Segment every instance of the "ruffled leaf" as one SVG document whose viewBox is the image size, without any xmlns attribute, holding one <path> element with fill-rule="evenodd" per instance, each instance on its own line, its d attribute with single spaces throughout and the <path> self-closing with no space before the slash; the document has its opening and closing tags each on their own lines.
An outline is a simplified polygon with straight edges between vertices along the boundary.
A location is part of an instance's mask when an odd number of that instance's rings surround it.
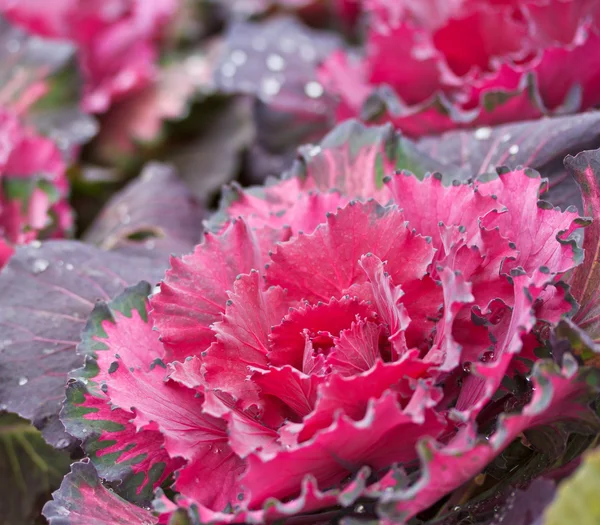
<svg viewBox="0 0 600 525">
<path fill-rule="evenodd" d="M 500 417 L 495 432 L 485 439 L 478 439 L 469 427 L 465 427 L 449 443 L 442 445 L 426 440 L 419 447 L 422 466 L 420 478 L 409 487 L 383 494 L 379 506 L 380 515 L 391 520 L 405 520 L 428 507 L 470 478 L 480 473 L 486 465 L 525 429 L 543 425 L 557 421 L 585 422 L 590 433 L 594 433 L 598 425 L 597 417 L 588 405 L 597 391 L 598 379 L 596 371 L 583 369 L 578 374 L 576 365 L 571 358 L 560 371 L 553 363 L 541 361 L 535 365 L 532 377 L 535 387 L 531 401 L 518 414 L 506 414 Z"/>
<path fill-rule="evenodd" d="M 415 442 L 424 435 L 438 435 L 444 427 L 433 412 L 423 406 L 414 408 L 414 413 L 410 410 L 401 410 L 392 393 L 386 393 L 379 400 L 370 399 L 363 419 L 355 421 L 346 416 L 338 415 L 330 427 L 319 433 L 300 447 L 262 456 L 248 456 L 248 471 L 242 476 L 242 482 L 251 493 L 250 506 L 260 505 L 267 497 L 284 498 L 296 495 L 307 473 L 313 473 L 319 485 L 325 487 L 337 484 L 343 479 L 365 465 L 369 465 L 376 470 L 387 467 L 395 461 L 409 461 L 415 456 Z M 278 476 L 272 469 L 286 472 L 285 479 Z"/>
<path fill-rule="evenodd" d="M 280 245 L 271 257 L 273 262 L 269 264 L 266 274 L 267 282 L 287 288 L 290 298 L 327 301 L 332 297 L 341 298 L 353 285 L 365 282 L 366 276 L 358 264 L 359 256 L 372 252 L 381 259 L 389 261 L 388 270 L 394 282 L 401 285 L 423 277 L 433 256 L 433 249 L 425 238 L 410 232 L 405 223 L 405 217 L 397 208 L 383 208 L 372 202 L 367 204 L 353 203 L 326 218 L 326 222 L 310 235 L 300 236 Z"/>
<path fill-rule="evenodd" d="M 210 328 L 213 323 L 219 320 L 228 299 L 227 291 L 231 289 L 237 275 L 248 273 L 253 269 L 261 269 L 263 265 L 257 241 L 253 233 L 244 221 L 240 220 L 231 224 L 221 233 L 217 235 L 206 233 L 204 240 L 195 250 L 193 254 L 171 259 L 172 268 L 167 271 L 165 278 L 161 284 L 160 292 L 151 298 L 152 307 L 155 312 L 156 326 L 167 349 L 174 358 L 181 360 L 190 355 L 197 354 L 207 349 L 214 340 L 214 334 Z"/>
<path fill-rule="evenodd" d="M 586 332 L 596 343 L 600 338 L 600 326 L 598 319 L 600 304 L 598 292 L 600 285 L 600 271 L 598 250 L 600 250 L 600 186 L 599 182 L 600 166 L 600 150 L 582 152 L 574 157 L 568 156 L 565 160 L 565 165 L 576 179 L 581 189 L 584 212 L 587 216 L 594 218 L 592 224 L 586 229 L 584 238 L 583 247 L 585 254 L 584 262 L 574 272 L 571 279 L 571 288 L 573 296 L 580 303 L 580 308 L 574 319 L 578 326 Z"/>
</svg>

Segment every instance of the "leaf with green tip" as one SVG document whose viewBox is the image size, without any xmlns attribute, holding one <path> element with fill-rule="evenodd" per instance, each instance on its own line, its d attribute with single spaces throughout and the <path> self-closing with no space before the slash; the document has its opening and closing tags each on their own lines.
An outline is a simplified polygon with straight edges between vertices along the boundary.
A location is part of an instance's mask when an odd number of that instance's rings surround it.
<svg viewBox="0 0 600 525">
<path fill-rule="evenodd" d="M 82 440 L 82 446 L 103 479 L 113 483 L 117 492 L 130 501 L 147 503 L 152 499 L 153 491 L 184 463 L 181 459 L 172 460 L 165 450 L 163 436 L 153 424 L 139 430 L 131 421 L 136 417 L 133 412 L 111 406 L 110 399 L 103 390 L 105 381 L 118 367 L 120 360 L 115 361 L 114 347 L 110 353 L 107 341 L 106 323 L 115 324 L 122 320 L 131 319 L 135 311 L 141 322 L 148 322 L 147 297 L 151 290 L 149 283 L 143 282 L 126 290 L 109 303 L 100 303 L 96 305 L 82 333 L 78 353 L 86 356 L 85 367 L 72 373 L 77 379 L 69 381 L 67 389 L 67 398 L 61 414 L 61 420 L 70 434 Z M 152 363 L 152 351 L 136 338 L 127 354 L 122 356 L 130 367 L 138 365 L 132 357 L 139 343 L 140 364 L 147 353 L 147 363 Z"/>
<path fill-rule="evenodd" d="M 2 414 L 0 419 L 0 488 L 2 495 L 0 499 L 0 522 L 4 525 L 32 525 L 41 511 L 41 502 L 48 499 L 51 491 L 58 487 L 63 476 L 68 470 L 70 459 L 68 454 L 54 449 L 45 443 L 39 431 L 26 421 L 13 414 Z"/>
<path fill-rule="evenodd" d="M 321 142 L 317 147 L 306 146 L 299 149 L 300 159 L 286 176 L 300 176 L 307 180 L 307 188 L 315 187 L 323 191 L 334 188 L 351 198 L 387 197 L 383 179 L 398 170 L 407 170 L 421 178 L 427 173 L 442 171 L 447 179 L 465 179 L 467 174 L 452 164 L 443 164 L 417 148 L 414 143 L 395 132 L 391 124 L 380 126 L 366 126 L 356 120 L 349 120 L 335 127 Z"/>
<path fill-rule="evenodd" d="M 207 226 L 210 231 L 219 231 L 225 221 L 240 215 L 266 217 L 271 225 L 294 225 L 295 219 L 293 209 L 303 197 L 302 192 L 316 189 L 323 193 L 341 193 L 340 203 L 330 204 L 329 212 L 348 200 L 378 198 L 383 205 L 392 198 L 384 180 L 399 170 L 410 172 L 422 179 L 426 173 L 443 172 L 442 180 L 447 183 L 453 180 L 467 180 L 468 173 L 455 166 L 442 164 L 417 148 L 414 143 L 395 132 L 391 125 L 368 127 L 353 119 L 338 125 L 317 146 L 307 145 L 298 149 L 298 158 L 289 171 L 283 174 L 282 179 L 270 179 L 265 186 L 242 189 L 234 185 L 223 192 L 219 211 L 209 219 Z M 306 205 L 302 202 L 302 208 L 314 207 L 314 203 Z"/>
<path fill-rule="evenodd" d="M 73 464 L 70 472 L 64 479 L 59 490 L 53 493 L 53 500 L 44 505 L 43 514 L 51 525 L 155 525 L 158 521 L 148 510 L 138 507 L 115 494 L 103 486 L 92 464 L 85 460 Z"/>
<path fill-rule="evenodd" d="M 583 151 L 574 157 L 566 156 L 565 165 L 575 178 L 581 189 L 583 201 L 584 214 L 592 218 L 593 222 L 585 231 L 583 246 L 585 253 L 585 258 L 583 264 L 576 268 L 571 279 L 571 292 L 581 307 L 574 318 L 574 322 L 597 344 L 600 340 L 600 150 Z"/>
</svg>

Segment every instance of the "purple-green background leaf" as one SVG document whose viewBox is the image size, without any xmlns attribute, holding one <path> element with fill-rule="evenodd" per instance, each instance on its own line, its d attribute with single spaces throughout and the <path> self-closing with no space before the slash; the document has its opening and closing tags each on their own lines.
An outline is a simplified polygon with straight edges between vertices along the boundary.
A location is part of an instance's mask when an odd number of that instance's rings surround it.
<svg viewBox="0 0 600 525">
<path fill-rule="evenodd" d="M 65 432 L 57 416 L 64 399 L 67 373 L 83 365 L 83 358 L 74 352 L 85 323 L 97 300 L 109 300 L 128 286 L 144 279 L 154 284 L 161 279 L 167 262 L 103 251 L 93 246 L 74 241 L 50 241 L 46 243 L 19 247 L 9 263 L 0 274 L 0 408 L 17 414 L 33 422 L 49 443 L 59 448 L 69 447 L 74 441 Z"/>
<path fill-rule="evenodd" d="M 550 190 L 547 198 L 554 204 L 564 207 L 571 204 L 581 207 L 581 200 L 575 181 L 565 170 L 562 165 L 563 158 L 567 155 L 600 145 L 600 112 L 591 112 L 582 114 L 549 118 L 503 125 L 495 127 L 485 127 L 474 130 L 461 130 L 448 132 L 438 137 L 427 137 L 418 142 L 418 147 L 441 162 L 466 168 L 472 177 L 494 171 L 495 167 L 501 165 L 513 168 L 520 165 L 536 169 L 544 176 L 550 177 Z"/>
<path fill-rule="evenodd" d="M 201 239 L 203 210 L 171 167 L 157 163 L 150 163 L 143 171 L 140 176 L 127 185 L 123 190 L 112 197 L 85 235 L 85 240 L 101 247 L 127 254 L 151 257 L 163 257 L 172 253 L 184 253 L 191 250 Z"/>
</svg>

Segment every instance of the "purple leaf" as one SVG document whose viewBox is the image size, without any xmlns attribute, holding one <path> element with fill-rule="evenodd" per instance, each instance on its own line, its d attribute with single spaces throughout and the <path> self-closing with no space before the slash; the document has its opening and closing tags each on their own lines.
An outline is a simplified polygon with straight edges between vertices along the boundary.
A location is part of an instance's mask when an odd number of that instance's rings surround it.
<svg viewBox="0 0 600 525">
<path fill-rule="evenodd" d="M 494 171 L 495 166 L 507 166 L 512 169 L 519 165 L 533 168 L 541 172 L 543 176 L 550 176 L 550 200 L 554 205 L 573 204 L 579 206 L 581 202 L 577 191 L 572 191 L 575 187 L 574 179 L 558 164 L 568 153 L 576 153 L 587 147 L 593 147 L 600 137 L 600 112 L 592 112 L 577 115 L 548 118 L 493 127 L 485 127 L 474 130 L 451 131 L 436 137 L 425 138 L 418 142 L 419 148 L 441 162 L 466 168 L 473 177 Z M 570 196 L 568 200 L 563 197 L 566 192 Z"/>
<path fill-rule="evenodd" d="M 202 230 L 201 224 L 203 211 L 185 185 L 177 176 L 174 170 L 166 165 L 151 163 L 144 170 L 141 175 L 110 200 L 86 234 L 85 240 L 106 249 L 114 250 L 123 253 L 151 257 L 163 257 L 171 253 L 181 253 L 189 251 L 200 241 Z"/>
<path fill-rule="evenodd" d="M 144 279 L 152 283 L 158 282 L 163 274 L 167 261 L 161 263 L 149 258 L 136 257 L 103 251 L 95 247 L 74 241 L 51 241 L 20 247 L 0 275 L 0 407 L 32 421 L 48 442 L 58 448 L 68 448 L 74 440 L 66 435 L 62 424 L 58 419 L 58 413 L 63 402 L 67 373 L 83 364 L 83 358 L 75 353 L 81 331 L 97 300 L 110 300 L 127 286 Z"/>
<path fill-rule="evenodd" d="M 233 24 L 226 37 L 226 48 L 222 59 L 215 73 L 216 83 L 224 93 L 242 93 L 255 96 L 258 100 L 255 110 L 257 132 L 256 143 L 251 152 L 250 160 L 253 179 L 258 181 L 268 174 L 275 174 L 273 168 L 280 170 L 293 156 L 295 149 L 299 144 L 318 141 L 332 124 L 333 100 L 317 79 L 316 70 L 317 64 L 339 45 L 339 38 L 331 33 L 309 29 L 291 17 L 277 17 L 264 22 L 242 22 Z"/>
<path fill-rule="evenodd" d="M 510 496 L 506 504 L 498 513 L 490 525 L 494 525 L 502 523 L 513 525 L 542 525 L 542 515 L 545 509 L 553 499 L 556 489 L 554 481 L 541 478 L 532 482 L 530 486 L 525 490 L 518 490 Z"/>
</svg>

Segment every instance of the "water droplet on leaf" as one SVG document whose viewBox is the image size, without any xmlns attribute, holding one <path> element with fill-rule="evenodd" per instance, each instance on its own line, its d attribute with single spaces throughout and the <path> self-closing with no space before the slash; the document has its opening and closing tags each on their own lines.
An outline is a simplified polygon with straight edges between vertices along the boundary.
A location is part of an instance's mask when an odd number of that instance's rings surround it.
<svg viewBox="0 0 600 525">
<path fill-rule="evenodd" d="M 241 66 L 246 63 L 247 57 L 247 56 L 245 52 L 241 50 L 235 50 L 231 52 L 230 57 L 231 62 L 237 66 Z"/>
<path fill-rule="evenodd" d="M 47 260 L 41 259 L 36 259 L 33 263 L 32 267 L 33 273 L 38 274 L 43 272 L 49 267 L 49 263 Z"/>
<path fill-rule="evenodd" d="M 485 140 L 489 139 L 492 133 L 492 129 L 489 127 L 483 127 L 479 128 L 475 131 L 474 136 L 476 140 Z"/>
<path fill-rule="evenodd" d="M 305 86 L 305 92 L 308 97 L 313 98 L 317 98 L 323 95 L 324 91 L 323 86 L 319 82 L 315 81 L 309 81 Z"/>
<path fill-rule="evenodd" d="M 266 60 L 267 68 L 272 71 L 277 72 L 283 70 L 285 66 L 285 62 L 283 58 L 279 55 L 273 53 L 268 56 Z"/>
</svg>

